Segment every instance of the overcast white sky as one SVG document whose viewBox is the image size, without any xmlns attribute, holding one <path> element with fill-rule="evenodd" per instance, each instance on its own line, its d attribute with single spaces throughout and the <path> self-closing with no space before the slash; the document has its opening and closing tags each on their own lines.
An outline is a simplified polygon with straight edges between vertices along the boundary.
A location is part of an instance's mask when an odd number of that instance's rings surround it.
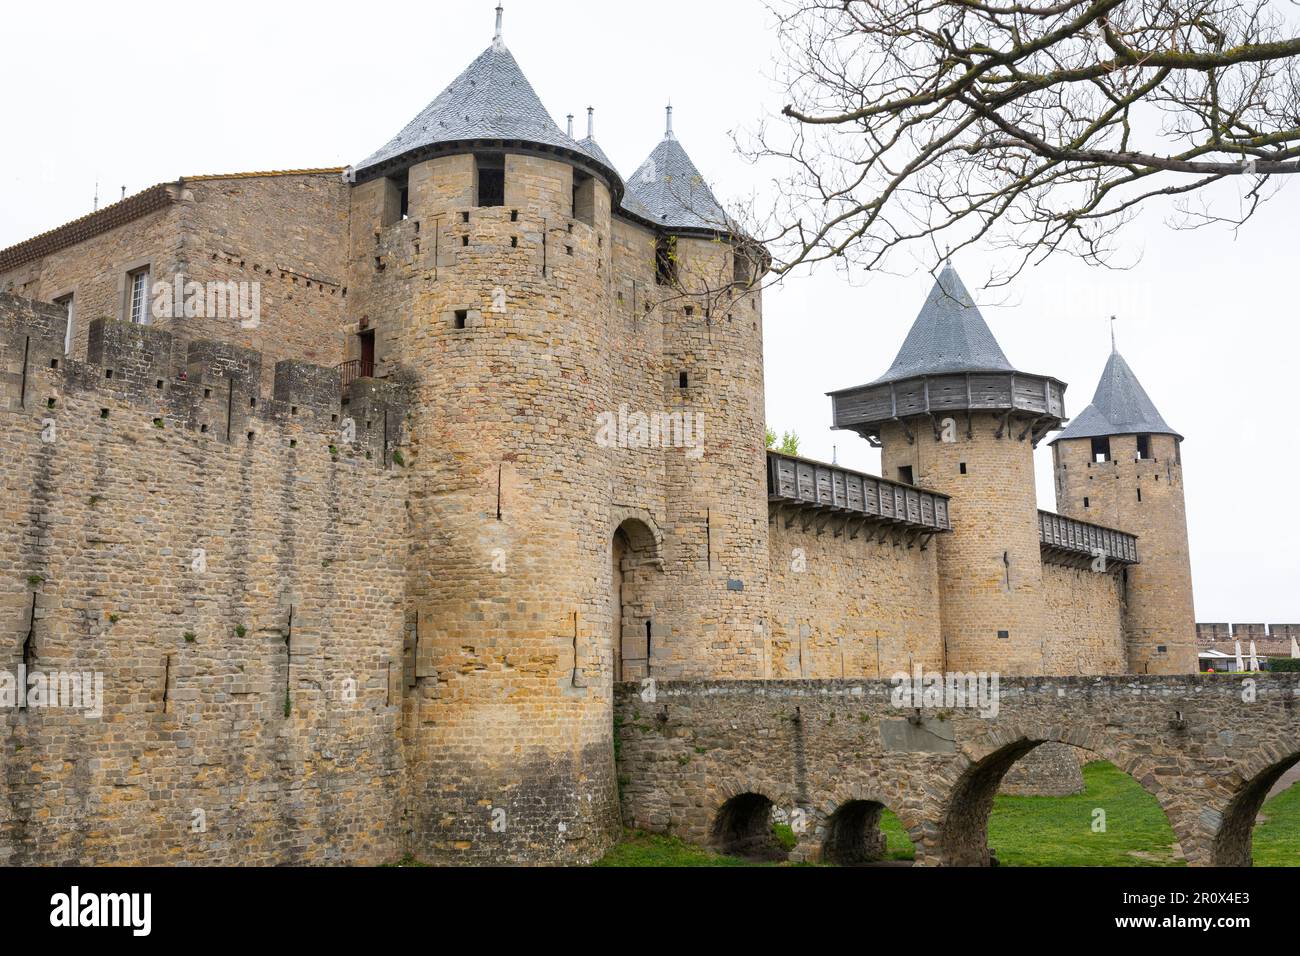
<svg viewBox="0 0 1300 956">
<path fill-rule="evenodd" d="M 89 212 L 97 180 L 102 203 L 182 175 L 354 164 L 387 141 L 491 42 L 494 0 L 376 4 L 227 0 L 220 6 L 170 1 L 7 5 L 0 87 L 8 91 L 0 182 L 0 248 Z M 1107 316 L 1119 314 L 1119 346 L 1171 426 L 1185 434 L 1184 463 L 1198 620 L 1243 622 L 1300 622 L 1300 514 L 1293 489 L 1300 467 L 1294 397 L 1298 348 L 1296 274 L 1300 266 L 1300 183 L 1295 183 L 1243 231 L 1170 232 L 1160 211 L 1147 212 L 1125 237 L 1142 262 L 1129 272 L 1099 271 L 1063 258 L 1031 271 L 983 313 L 1011 361 L 1025 371 L 1053 375 L 1070 384 L 1066 409 L 1075 414 L 1089 402 L 1109 349 Z M 677 135 L 724 202 L 746 195 L 763 180 L 733 153 L 728 133 L 780 108 L 783 99 L 767 80 L 774 42 L 770 19 L 757 0 L 507 0 L 504 38 L 558 123 L 595 105 L 597 138 L 625 176 L 632 172 L 662 136 L 664 104 L 673 100 Z M 910 277 L 872 276 L 849 282 L 829 271 L 792 279 L 766 297 L 766 406 L 772 427 L 796 430 L 807 453 L 876 472 L 880 460 L 861 438 L 831 429 L 828 390 L 871 380 L 889 365 L 931 284 L 924 266 Z M 995 254 L 971 251 L 955 263 L 973 293 L 987 279 Z M 1054 508 L 1049 451 L 1044 443 L 1038 458 L 1040 506 Z"/>
</svg>

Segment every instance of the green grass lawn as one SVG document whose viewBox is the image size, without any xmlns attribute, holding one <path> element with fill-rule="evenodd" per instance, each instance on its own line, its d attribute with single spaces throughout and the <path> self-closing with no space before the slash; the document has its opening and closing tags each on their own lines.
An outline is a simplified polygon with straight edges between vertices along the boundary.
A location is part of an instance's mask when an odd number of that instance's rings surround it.
<svg viewBox="0 0 1300 956">
<path fill-rule="evenodd" d="M 1106 762 L 1093 762 L 1083 768 L 1085 791 L 1078 795 L 1055 797 L 998 796 L 989 822 L 989 845 L 995 849 L 1000 864 L 1012 866 L 1152 866 L 1185 865 L 1174 856 L 1175 836 L 1156 800 L 1128 775 Z M 1093 830 L 1095 810 L 1104 811 L 1104 832 Z"/>
<path fill-rule="evenodd" d="M 720 867 L 777 865 L 768 863 L 757 863 L 743 859 L 724 855 L 687 843 L 676 838 L 628 830 L 623 839 L 594 865 L 600 867 Z"/>
<path fill-rule="evenodd" d="M 1253 837 L 1253 861 L 1255 866 L 1300 866 L 1300 784 L 1295 784 L 1264 804 L 1258 816 Z"/>
<path fill-rule="evenodd" d="M 1079 795 L 1059 797 L 998 796 L 989 822 L 989 842 L 1003 866 L 1184 866 L 1175 854 L 1175 837 L 1156 801 L 1137 782 L 1107 762 L 1093 762 L 1083 768 L 1085 791 Z M 596 865 L 607 866 L 734 866 L 765 865 L 719 854 L 672 838 L 630 832 L 627 837 Z M 1264 805 L 1254 835 L 1254 862 L 1262 866 L 1300 866 L 1300 788 L 1297 784 Z M 890 860 L 912 859 L 913 847 L 897 818 L 886 809 L 881 821 Z M 1095 809 L 1105 810 L 1105 832 L 1093 831 Z"/>
</svg>

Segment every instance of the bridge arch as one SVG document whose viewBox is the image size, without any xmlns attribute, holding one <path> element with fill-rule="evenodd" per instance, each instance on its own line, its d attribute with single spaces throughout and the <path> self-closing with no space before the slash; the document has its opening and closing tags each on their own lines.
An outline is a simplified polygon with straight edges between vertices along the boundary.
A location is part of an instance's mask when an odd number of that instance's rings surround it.
<svg viewBox="0 0 1300 956">
<path fill-rule="evenodd" d="M 1212 844 L 1211 861 L 1214 866 L 1252 866 L 1254 828 L 1259 811 L 1275 783 L 1292 767 L 1300 762 L 1300 751 L 1288 754 L 1278 748 L 1271 748 L 1260 754 L 1256 754 L 1239 769 L 1244 780 L 1229 801 L 1223 812 Z"/>
<path fill-rule="evenodd" d="M 914 848 L 916 860 L 922 859 L 925 833 L 924 822 L 900 804 L 897 812 L 883 800 L 861 792 L 855 792 L 845 798 L 835 800 L 833 810 L 821 816 L 813 832 L 815 851 L 822 861 L 840 866 L 858 866 L 887 860 L 886 838 L 880 827 L 882 815 L 887 808 L 897 816 Z"/>
<path fill-rule="evenodd" d="M 727 855 L 751 859 L 775 861 L 788 859 L 789 851 L 778 843 L 773 832 L 773 810 L 779 807 L 783 809 L 796 807 L 792 797 L 773 781 L 726 781 L 717 788 L 720 799 L 713 811 L 709 842 L 714 849 Z"/>
<path fill-rule="evenodd" d="M 958 775 L 947 795 L 938 838 L 940 862 L 946 866 L 988 866 L 991 862 L 988 844 L 988 820 L 1003 777 L 1016 762 L 1043 743 L 1067 744 L 1088 751 L 1109 762 L 1135 780 L 1154 798 L 1184 850 L 1195 843 L 1194 821 L 1188 819 L 1185 807 L 1176 794 L 1166 788 L 1149 759 L 1126 753 L 1110 745 L 1097 733 L 1078 732 L 1068 728 L 1002 727 L 963 749 L 970 762 Z"/>
</svg>

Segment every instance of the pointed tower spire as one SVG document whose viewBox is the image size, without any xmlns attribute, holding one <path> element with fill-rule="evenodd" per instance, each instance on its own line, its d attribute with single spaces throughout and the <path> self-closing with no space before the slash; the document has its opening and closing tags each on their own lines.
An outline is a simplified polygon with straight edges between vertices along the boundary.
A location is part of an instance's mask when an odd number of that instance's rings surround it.
<svg viewBox="0 0 1300 956">
<path fill-rule="evenodd" d="M 497 29 L 492 43 L 477 58 L 389 142 L 354 167 L 358 183 L 398 166 L 407 158 L 433 147 L 463 146 L 467 151 L 483 141 L 528 143 L 556 149 L 575 158 L 591 160 L 603 167 L 612 188 L 622 184 L 617 171 L 603 154 L 597 154 L 574 143 L 572 128 L 568 135 L 552 118 L 501 37 L 503 7 L 497 6 Z"/>
<path fill-rule="evenodd" d="M 1014 370 L 949 259 L 945 264 L 892 365 L 877 382 L 882 383 L 923 375 L 984 371 L 1010 372 Z"/>
<path fill-rule="evenodd" d="M 1028 421 L 1014 432 L 1021 442 L 1031 438 L 1034 445 L 1049 431 L 1058 428 L 1064 416 L 1064 384 L 1052 377 L 1019 371 L 1008 360 L 952 264 L 946 261 L 892 364 L 881 377 L 862 385 L 832 391 L 836 427 L 853 430 L 873 441 L 908 416 L 923 416 L 934 422 L 942 413 L 995 414 L 1003 420 L 997 436 L 1006 435 L 1013 416 L 1021 416 Z"/>
<path fill-rule="evenodd" d="M 674 134 L 672 122 L 673 108 L 670 102 L 666 108 L 666 124 L 664 137 L 628 181 L 622 209 L 665 228 L 704 230 L 719 233 L 731 233 L 734 224 L 718 202 L 704 178 Z"/>
<path fill-rule="evenodd" d="M 1103 371 L 1091 404 L 1086 408 L 1053 440 L 1053 444 L 1064 440 L 1082 438 L 1096 438 L 1127 434 L 1163 434 L 1183 438 L 1166 423 L 1129 365 L 1117 350 L 1113 350 Z"/>
</svg>

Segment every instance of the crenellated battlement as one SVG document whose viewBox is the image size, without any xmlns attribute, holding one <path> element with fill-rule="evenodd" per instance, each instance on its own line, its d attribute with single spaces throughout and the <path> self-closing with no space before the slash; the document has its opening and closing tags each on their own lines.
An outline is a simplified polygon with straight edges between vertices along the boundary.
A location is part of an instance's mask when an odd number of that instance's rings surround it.
<svg viewBox="0 0 1300 956">
<path fill-rule="evenodd" d="M 12 412 L 66 409 L 74 396 L 105 419 L 133 413 L 160 429 L 181 429 L 228 444 L 273 439 L 293 448 L 316 442 L 325 453 L 374 461 L 386 468 L 393 464 L 393 450 L 403 443 L 407 400 L 400 385 L 372 379 L 359 379 L 343 390 L 338 369 L 290 359 L 275 362 L 272 394 L 260 391 L 264 358 L 260 352 L 230 343 L 205 339 L 179 340 L 166 330 L 105 319 L 90 323 L 87 362 L 71 359 L 64 354 L 64 313 L 60 307 L 0 294 L 0 409 Z"/>
</svg>

